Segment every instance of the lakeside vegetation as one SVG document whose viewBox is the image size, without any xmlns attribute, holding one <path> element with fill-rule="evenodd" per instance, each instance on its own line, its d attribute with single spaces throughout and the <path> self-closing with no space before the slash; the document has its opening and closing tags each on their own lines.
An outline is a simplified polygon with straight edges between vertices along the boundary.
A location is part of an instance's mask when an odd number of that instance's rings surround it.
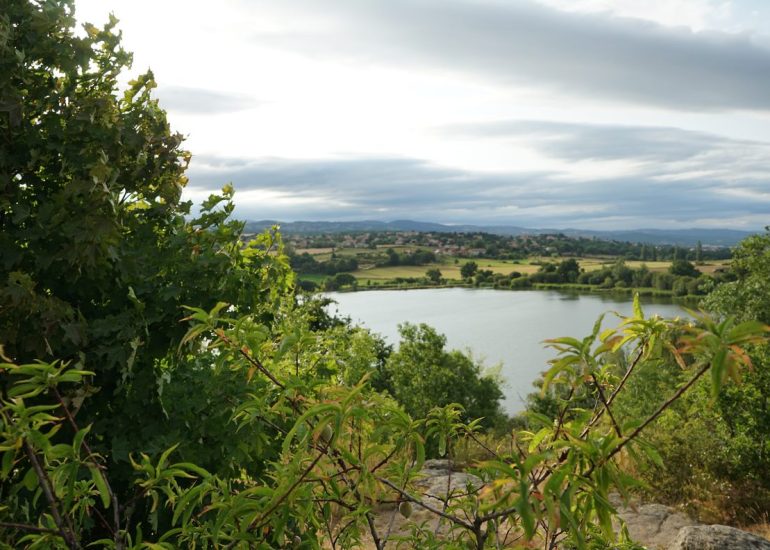
<svg viewBox="0 0 770 550">
<path fill-rule="evenodd" d="M 436 256 L 423 250 L 404 247 L 399 251 L 391 248 L 386 250 L 389 260 L 371 266 L 361 267 L 356 259 L 356 251 L 349 249 L 331 253 L 324 251 L 319 255 L 329 259 L 315 261 L 312 274 L 306 271 L 311 256 L 308 252 L 296 253 L 289 252 L 290 262 L 299 275 L 300 283 L 305 290 L 359 290 L 421 288 L 456 286 L 518 290 L 534 288 L 549 288 L 588 291 L 608 291 L 679 297 L 704 295 L 716 285 L 730 279 L 729 260 L 721 259 L 694 263 L 682 258 L 666 261 L 646 261 L 618 258 L 538 256 L 517 260 L 506 260 L 479 257 L 474 259 Z M 425 260 L 418 263 L 415 258 Z"/>
<path fill-rule="evenodd" d="M 306 290 L 357 290 L 423 288 L 455 286 L 507 289 L 549 288 L 601 292 L 607 291 L 678 297 L 702 297 L 714 286 L 731 277 L 728 269 L 731 252 L 729 248 L 704 246 L 700 243 L 690 248 L 572 237 L 561 234 L 524 235 L 509 237 L 480 233 L 464 233 L 368 232 L 357 234 L 313 234 L 293 235 L 287 253 L 292 268 L 298 273 L 301 287 Z"/>
<path fill-rule="evenodd" d="M 524 416 L 512 420 L 499 411 L 500 384 L 466 354 L 450 350 L 431 327 L 404 325 L 400 349 L 393 350 L 377 336 L 326 314 L 322 299 L 302 292 L 278 230 L 244 238 L 244 223 L 232 219 L 234 190 L 228 185 L 205 200 L 196 216 L 182 196 L 190 156 L 151 93 L 156 84 L 150 72 L 121 88 L 118 80 L 132 58 L 121 46 L 116 20 L 76 35 L 71 0 L 42 3 L 14 0 L 0 20 L 0 60 L 7 76 L 0 84 L 11 108 L 0 116 L 0 173 L 8 176 L 0 198 L 0 541 L 2 548 L 131 549 L 212 548 L 359 548 L 365 540 L 377 548 L 500 548 L 529 543 L 548 548 L 636 548 L 614 525 L 610 492 L 644 491 L 732 521 L 758 521 L 770 503 L 770 454 L 767 447 L 770 356 L 767 336 L 770 306 L 770 233 L 747 239 L 736 251 L 728 271 L 705 290 L 704 306 L 715 314 L 692 321 L 647 318 L 636 300 L 633 315 L 604 332 L 599 322 L 581 338 L 561 337 L 548 342 L 556 354 Z M 483 484 L 426 505 L 416 484 L 426 457 L 446 457 L 477 475 Z M 581 272 L 577 260 L 551 257 L 535 271 L 509 280 L 557 277 L 612 276 L 613 286 L 643 271 L 620 264 Z M 442 521 L 442 533 L 415 522 L 402 534 L 376 528 L 375 509 L 409 517 L 418 506 Z M 398 267 L 426 259 L 419 269 L 431 270 L 428 253 L 395 249 L 386 258 Z M 688 259 L 674 257 L 666 275 L 695 278 Z M 480 265 L 473 271 L 465 278 L 490 277 Z"/>
</svg>

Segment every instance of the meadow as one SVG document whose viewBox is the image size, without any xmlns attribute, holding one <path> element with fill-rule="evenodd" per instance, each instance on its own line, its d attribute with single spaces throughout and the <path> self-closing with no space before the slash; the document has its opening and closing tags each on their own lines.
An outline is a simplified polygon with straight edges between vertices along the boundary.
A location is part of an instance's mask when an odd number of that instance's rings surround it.
<svg viewBox="0 0 770 550">
<path fill-rule="evenodd" d="M 479 270 L 488 270 L 494 273 L 507 275 L 513 272 L 529 275 L 536 273 L 542 264 L 570 259 L 570 257 L 561 257 L 535 256 L 521 260 L 505 260 L 485 258 L 463 258 L 452 256 L 439 256 L 439 261 L 417 266 L 379 266 L 366 262 L 366 256 L 371 254 L 374 250 L 361 248 L 316 248 L 297 250 L 297 253 L 309 253 L 318 261 L 328 261 L 333 253 L 337 256 L 356 256 L 359 260 L 360 268 L 352 273 L 361 284 L 380 283 L 400 278 L 415 278 L 424 277 L 426 272 L 431 269 L 440 269 L 443 279 L 461 281 L 461 269 L 464 264 L 472 261 L 477 263 Z M 583 271 L 589 272 L 611 266 L 617 262 L 617 258 L 604 256 L 575 258 Z M 671 261 L 650 261 L 628 260 L 624 262 L 629 268 L 637 269 L 644 265 L 652 272 L 666 272 L 671 265 Z M 714 260 L 697 265 L 698 270 L 706 274 L 713 274 L 717 269 L 729 266 L 729 260 Z M 302 275 L 302 279 L 320 283 L 327 277 L 322 275 Z M 413 246 L 389 246 L 399 253 L 411 252 L 418 248 Z"/>
</svg>

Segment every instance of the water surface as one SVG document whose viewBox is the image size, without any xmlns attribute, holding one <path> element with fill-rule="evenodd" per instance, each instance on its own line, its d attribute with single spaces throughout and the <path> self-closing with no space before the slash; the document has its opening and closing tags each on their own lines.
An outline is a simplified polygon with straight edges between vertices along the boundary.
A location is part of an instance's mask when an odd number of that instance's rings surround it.
<svg viewBox="0 0 770 550">
<path fill-rule="evenodd" d="M 543 347 L 542 340 L 562 336 L 582 337 L 590 333 L 594 323 L 601 313 L 611 311 L 630 316 L 632 309 L 631 297 L 627 295 L 568 293 L 556 291 L 506 291 L 487 289 L 448 288 L 436 289 L 374 291 L 325 294 L 337 302 L 336 312 L 384 336 L 389 343 L 398 344 L 398 324 L 404 322 L 427 323 L 446 336 L 448 348 L 468 350 L 487 366 L 501 365 L 506 384 L 504 406 L 510 413 L 522 410 L 525 396 L 533 390 L 532 383 L 547 366 L 547 361 L 555 356 L 554 351 Z M 684 309 L 665 298 L 641 299 L 646 316 L 656 314 L 667 317 L 682 316 Z M 608 314 L 603 327 L 617 326 L 617 317 Z"/>
</svg>

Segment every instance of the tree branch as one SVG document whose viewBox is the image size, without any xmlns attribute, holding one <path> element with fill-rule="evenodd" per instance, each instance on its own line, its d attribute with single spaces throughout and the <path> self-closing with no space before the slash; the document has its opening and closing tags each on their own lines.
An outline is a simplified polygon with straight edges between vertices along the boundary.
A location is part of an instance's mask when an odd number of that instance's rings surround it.
<svg viewBox="0 0 770 550">
<path fill-rule="evenodd" d="M 29 442 L 25 442 L 25 449 L 38 478 L 38 482 L 42 490 L 49 505 L 52 515 L 60 534 L 69 548 L 72 550 L 76 550 L 80 548 L 78 543 L 74 536 L 73 531 L 66 526 L 62 517 L 59 511 L 56 498 L 52 491 L 45 473 L 42 468 L 33 448 Z"/>
<path fill-rule="evenodd" d="M 100 517 L 110 531 L 112 532 L 116 550 L 123 550 L 124 546 L 120 534 L 120 516 L 119 503 L 106 475 L 102 476 L 107 488 L 110 500 L 113 506 L 113 527 L 109 526 L 99 512 Z M 75 434 L 78 434 L 79 428 L 57 388 L 55 386 L 52 390 L 67 418 L 69 423 Z M 90 447 L 84 437 L 81 442 L 81 446 L 85 449 L 91 459 L 95 454 Z M 97 467 L 103 471 L 107 470 L 104 466 L 93 462 Z"/>
<path fill-rule="evenodd" d="M 277 386 L 283 390 L 285 390 L 285 385 L 280 382 L 259 360 L 246 351 L 243 347 L 239 347 L 219 328 L 216 332 L 217 336 L 224 342 L 229 345 L 237 348 L 239 353 L 253 366 L 256 368 L 266 376 Z"/>
<path fill-rule="evenodd" d="M 703 376 L 711 368 L 711 363 L 706 363 L 687 383 L 682 386 L 639 426 L 620 443 L 616 448 L 597 464 L 591 466 L 584 476 L 589 476 L 595 469 L 608 461 L 621 451 L 625 446 L 639 435 L 647 426 L 653 422 L 683 394 Z"/>
<path fill-rule="evenodd" d="M 56 535 L 61 536 L 60 532 L 52 529 L 39 527 L 34 525 L 17 523 L 7 522 L 0 522 L 0 528 L 14 529 L 32 532 L 52 534 Z"/>
<path fill-rule="evenodd" d="M 604 392 L 601 385 L 596 376 L 595 373 L 591 373 L 591 376 L 596 386 L 598 394 L 603 406 L 610 418 L 614 429 L 618 437 L 623 437 L 620 427 L 611 411 L 609 403 L 605 396 Z"/>
<path fill-rule="evenodd" d="M 449 514 L 443 512 L 426 504 L 405 492 L 396 485 L 387 479 L 376 476 L 377 480 L 399 493 L 403 498 L 416 504 L 434 514 L 444 518 L 470 531 L 474 531 L 474 526 L 469 523 Z"/>
<path fill-rule="evenodd" d="M 249 526 L 249 531 L 258 531 L 264 524 L 264 522 L 272 512 L 276 510 L 280 505 L 304 480 L 310 473 L 324 455 L 323 453 L 319 453 L 311 463 L 307 467 L 295 482 L 275 501 L 273 505 L 258 518 L 254 519 Z"/>
<path fill-rule="evenodd" d="M 644 347 L 647 341 L 643 341 L 640 346 L 639 351 L 618 385 L 612 392 L 607 400 L 607 406 L 611 405 L 619 393 L 625 385 L 630 376 L 640 361 L 644 354 Z M 581 438 L 586 436 L 591 427 L 592 427 L 597 423 L 603 414 L 604 409 L 600 409 L 597 413 L 586 426 L 581 434 Z"/>
</svg>

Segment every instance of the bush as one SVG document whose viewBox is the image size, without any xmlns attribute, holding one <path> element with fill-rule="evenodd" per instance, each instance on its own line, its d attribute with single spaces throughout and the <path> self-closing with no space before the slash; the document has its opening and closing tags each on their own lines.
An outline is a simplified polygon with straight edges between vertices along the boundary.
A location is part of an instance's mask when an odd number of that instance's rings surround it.
<svg viewBox="0 0 770 550">
<path fill-rule="evenodd" d="M 523 289 L 532 287 L 532 282 L 529 277 L 525 276 L 521 276 L 523 277 L 513 279 L 511 280 L 510 287 L 513 289 Z"/>
<path fill-rule="evenodd" d="M 401 340 L 398 350 L 389 356 L 385 369 L 392 388 L 392 394 L 411 416 L 418 418 L 425 417 L 431 409 L 455 403 L 460 404 L 464 410 L 463 417 L 467 420 L 483 417 L 483 425 L 490 426 L 505 418 L 500 405 L 503 395 L 498 378 L 492 374 L 483 372 L 482 367 L 461 351 L 446 351 L 446 338 L 427 325 L 415 325 L 407 323 L 399 326 Z"/>
</svg>

